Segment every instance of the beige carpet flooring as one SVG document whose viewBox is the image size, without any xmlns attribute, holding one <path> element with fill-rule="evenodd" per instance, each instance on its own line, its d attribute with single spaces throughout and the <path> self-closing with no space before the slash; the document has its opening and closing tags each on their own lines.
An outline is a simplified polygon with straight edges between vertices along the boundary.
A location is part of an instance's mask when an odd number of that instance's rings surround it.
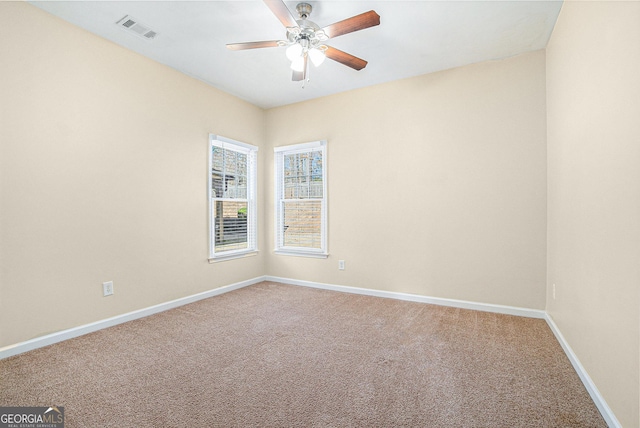
<svg viewBox="0 0 640 428">
<path fill-rule="evenodd" d="M 0 361 L 0 406 L 65 406 L 66 427 L 522 427 L 606 427 L 605 423 L 545 321 L 266 282 L 100 331 Z"/>
</svg>

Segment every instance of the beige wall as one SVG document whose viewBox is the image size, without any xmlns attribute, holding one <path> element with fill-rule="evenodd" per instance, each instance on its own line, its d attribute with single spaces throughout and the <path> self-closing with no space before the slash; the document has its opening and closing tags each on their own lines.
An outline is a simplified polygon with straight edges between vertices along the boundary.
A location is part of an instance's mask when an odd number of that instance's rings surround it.
<svg viewBox="0 0 640 428">
<path fill-rule="evenodd" d="M 0 347 L 50 333 L 262 275 L 265 259 L 262 255 L 223 263 L 208 264 L 207 149 L 209 131 L 260 146 L 264 135 L 264 111 L 71 25 L 22 2 L 0 2 L 0 199 Z M 114 280 L 115 295 L 102 298 L 102 281 Z"/>
<path fill-rule="evenodd" d="M 548 150 L 548 278 L 547 309 L 611 408 L 624 427 L 638 427 L 639 378 L 640 192 L 640 2 L 565 2 L 547 50 Z M 553 299 L 553 283 L 557 293 Z"/>
<path fill-rule="evenodd" d="M 546 204 L 545 51 L 539 51 L 502 61 L 488 62 L 359 90 L 267 111 L 266 165 L 266 225 L 273 224 L 273 146 L 328 139 L 329 259 L 322 259 L 273 255 L 273 227 L 268 227 L 269 275 L 319 282 L 497 304 L 544 309 L 546 272 Z M 337 270 L 340 258 L 347 263 L 344 271 Z"/>
</svg>

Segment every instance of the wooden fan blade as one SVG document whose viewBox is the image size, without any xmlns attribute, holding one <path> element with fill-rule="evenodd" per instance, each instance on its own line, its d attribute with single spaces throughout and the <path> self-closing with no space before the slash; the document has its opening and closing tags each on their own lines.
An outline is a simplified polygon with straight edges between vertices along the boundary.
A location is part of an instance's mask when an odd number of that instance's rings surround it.
<svg viewBox="0 0 640 428">
<path fill-rule="evenodd" d="M 298 25 L 295 18 L 291 13 L 287 7 L 282 0 L 264 0 L 265 3 L 269 8 L 285 27 L 297 27 Z"/>
<path fill-rule="evenodd" d="M 305 79 L 306 78 L 306 74 L 308 67 L 308 58 L 306 55 L 304 58 L 304 64 L 303 71 L 299 72 L 294 70 L 292 76 L 292 81 L 301 81 Z"/>
<path fill-rule="evenodd" d="M 325 53 L 326 57 L 359 71 L 360 70 L 366 67 L 368 62 L 364 60 L 342 51 L 332 47 L 328 47 Z"/>
<path fill-rule="evenodd" d="M 255 42 L 248 42 L 242 43 L 226 44 L 227 48 L 233 50 L 237 50 L 254 49 L 259 48 L 278 47 L 278 41 L 257 41 Z"/>
<path fill-rule="evenodd" d="M 376 26 L 380 24 L 380 16 L 374 11 L 372 10 L 327 26 L 322 29 L 329 38 L 332 38 L 371 27 Z"/>
</svg>

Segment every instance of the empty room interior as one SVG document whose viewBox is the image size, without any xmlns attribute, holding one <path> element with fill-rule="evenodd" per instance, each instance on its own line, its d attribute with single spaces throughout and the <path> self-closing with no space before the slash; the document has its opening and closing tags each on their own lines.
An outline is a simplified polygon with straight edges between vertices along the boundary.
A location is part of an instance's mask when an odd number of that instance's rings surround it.
<svg viewBox="0 0 640 428">
<path fill-rule="evenodd" d="M 126 330 L 156 320 L 149 332 L 158 350 L 171 346 L 171 340 L 206 337 L 194 311 L 189 322 L 169 317 L 208 303 L 213 323 L 224 319 L 230 326 L 214 342 L 238 346 L 263 334 L 274 347 L 259 364 L 297 367 L 296 349 L 312 349 L 319 371 L 331 355 L 351 352 L 316 338 L 362 330 L 353 347 L 371 343 L 370 353 L 378 352 L 384 341 L 369 335 L 394 323 L 402 343 L 377 359 L 380 370 L 403 370 L 401 349 L 413 349 L 412 336 L 424 343 L 456 336 L 427 321 L 472 317 L 473 337 L 504 318 L 516 344 L 530 332 L 517 330 L 520 321 L 535 321 L 536 334 L 549 336 L 607 426 L 640 428 L 640 1 L 564 1 L 550 17 L 534 13 L 501 32 L 501 39 L 518 38 L 518 28 L 538 24 L 549 29 L 516 52 L 485 58 L 481 36 L 456 46 L 445 33 L 437 48 L 422 48 L 432 42 L 412 35 L 410 29 L 432 26 L 423 7 L 445 14 L 482 14 L 486 7 L 537 7 L 538 2 L 314 2 L 310 18 L 322 26 L 375 8 L 381 23 L 325 43 L 370 61 L 360 72 L 327 48 L 328 60 L 316 67 L 305 60 L 305 77 L 293 81 L 284 47 L 234 51 L 223 44 L 283 37 L 274 2 L 42 2 L 2 1 L 0 9 L 0 406 L 64 406 L 68 426 L 83 426 L 71 397 L 90 399 L 100 388 L 49 397 L 35 383 L 20 387 L 39 399 L 66 399 L 70 402 L 15 402 L 13 379 L 33 379 L 41 370 L 59 368 L 94 345 L 91 373 L 111 365 L 144 366 L 147 359 L 162 367 L 159 353 L 135 353 L 138 334 Z M 417 426 L 419 418 L 440 408 L 397 395 L 386 404 L 397 413 L 376 419 L 343 419 L 331 411 L 353 398 L 349 392 L 378 397 L 385 388 L 364 383 L 334 397 L 305 424 L 329 426 Z M 182 62 L 182 69 L 170 62 L 181 35 L 207 33 L 206 8 L 216 12 L 215 23 L 235 28 L 210 49 L 202 40 L 202 57 Z M 430 415 L 443 426 L 472 426 L 470 419 L 446 425 L 468 409 L 460 372 L 445 376 L 453 386 L 431 401 L 452 410 L 452 415 Z M 127 12 L 158 32 L 157 40 L 143 40 L 114 25 Z M 294 315 L 304 330 L 293 344 L 285 330 L 257 324 L 268 308 L 276 323 Z M 124 11 L 103 25 L 111 38 L 82 27 L 84 16 L 107 17 L 110 6 Z M 402 78 L 375 67 L 396 53 L 408 61 Z M 202 365 L 233 367 L 233 360 L 256 356 L 211 357 L 198 353 Z M 279 418 L 265 406 L 270 427 L 293 424 L 285 407 Z M 125 419 L 133 426 L 173 426 L 169 419 Z M 412 378 L 429 388 L 430 369 L 418 363 Z M 224 71 L 207 79 L 195 73 L 199 61 Z M 218 176 L 216 152 L 238 160 Z M 419 10 L 395 28 L 394 14 L 404 7 Z M 505 414 L 533 422 L 537 416 L 507 406 Z M 237 419 L 229 425 L 260 425 L 260 414 L 253 406 L 252 420 Z M 189 7 L 202 8 L 200 22 L 186 20 Z M 437 57 L 449 66 L 438 70 L 422 68 Z M 123 350 L 103 362 L 104 344 Z M 287 187 L 290 171 L 310 179 Z M 153 17 L 172 14 L 171 32 Z M 252 380 L 235 372 L 236 388 L 245 388 Z M 75 369 L 67 369 L 58 386 L 72 381 Z M 304 221 L 317 223 L 308 242 Z M 415 314 L 408 325 L 391 317 Z M 503 406 L 505 402 L 493 398 L 481 407 Z M 145 409 L 121 409 L 117 412 L 143 415 Z M 249 171 L 239 180 L 241 155 Z M 553 426 L 586 426 L 568 419 Z M 379 45 L 370 48 L 366 37 L 380 37 Z M 446 365 L 446 352 L 429 359 Z M 465 45 L 468 63 L 456 63 Z M 294 14 L 297 2 L 281 2 Z M 402 418 L 405 406 L 417 419 Z M 510 426 L 497 415 L 494 426 Z M 509 380 L 517 386 L 533 377 Z M 278 397 L 278 388 L 261 393 Z M 245 183 L 244 192 L 228 190 Z M 435 332 L 428 337 L 415 326 Z M 163 322 L 172 329 L 163 337 Z"/>
</svg>

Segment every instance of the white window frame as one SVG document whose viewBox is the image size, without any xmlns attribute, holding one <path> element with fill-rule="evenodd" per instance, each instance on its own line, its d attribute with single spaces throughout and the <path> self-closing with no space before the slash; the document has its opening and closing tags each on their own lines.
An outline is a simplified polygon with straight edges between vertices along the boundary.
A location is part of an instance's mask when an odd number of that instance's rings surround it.
<svg viewBox="0 0 640 428">
<path fill-rule="evenodd" d="M 275 254 L 310 257 L 323 258 L 328 258 L 327 239 L 327 203 L 328 199 L 327 194 L 327 142 L 324 140 L 312 142 L 278 147 L 274 148 L 275 168 Z M 292 200 L 284 199 L 284 157 L 291 154 L 311 152 L 312 151 L 320 151 L 322 154 L 322 173 L 323 191 L 322 198 L 314 199 L 321 202 L 321 248 L 315 248 L 286 246 L 283 244 L 284 226 L 284 217 L 283 202 Z"/>
<path fill-rule="evenodd" d="M 209 134 L 208 175 L 209 232 L 209 262 L 222 261 L 254 254 L 258 253 L 257 228 L 257 157 L 258 147 L 214 134 Z M 220 251 L 216 252 L 215 243 L 215 227 L 214 198 L 212 192 L 213 182 L 212 176 L 213 158 L 213 147 L 219 147 L 228 150 L 236 151 L 247 155 L 247 248 L 234 250 Z M 244 201 L 244 198 L 215 198 L 217 200 Z"/>
</svg>

